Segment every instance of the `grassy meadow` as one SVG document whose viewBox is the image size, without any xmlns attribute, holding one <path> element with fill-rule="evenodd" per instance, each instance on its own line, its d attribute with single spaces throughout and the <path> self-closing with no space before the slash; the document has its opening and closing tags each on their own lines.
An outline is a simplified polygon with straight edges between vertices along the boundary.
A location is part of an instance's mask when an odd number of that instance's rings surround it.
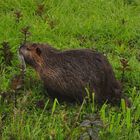
<svg viewBox="0 0 140 140">
<path fill-rule="evenodd" d="M 139 140 L 140 138 L 140 1 L 138 0 L 0 0 L 0 140 Z M 21 43 L 23 42 L 25 30 L 27 30 L 27 40 L 31 42 L 47 43 L 61 50 L 75 48 L 89 48 L 94 49 L 105 54 L 111 63 L 117 79 L 121 81 L 124 93 L 132 103 L 131 109 L 125 106 L 124 100 L 121 101 L 120 107 L 110 105 L 105 103 L 104 105 L 99 107 L 94 101 L 90 102 L 88 100 L 83 102 L 82 104 L 59 103 L 56 98 L 53 102 L 49 97 L 44 95 L 44 91 L 42 83 L 37 74 L 33 69 L 28 66 L 27 67 L 25 78 L 24 88 L 17 90 L 14 89 L 14 84 L 11 79 L 20 73 L 20 62 L 18 58 L 18 50 Z"/>
</svg>

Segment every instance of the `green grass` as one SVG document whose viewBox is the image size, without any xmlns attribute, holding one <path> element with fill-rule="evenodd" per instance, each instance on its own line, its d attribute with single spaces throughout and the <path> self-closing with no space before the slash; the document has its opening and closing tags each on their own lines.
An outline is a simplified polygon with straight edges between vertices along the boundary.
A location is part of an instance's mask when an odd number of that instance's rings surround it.
<svg viewBox="0 0 140 140">
<path fill-rule="evenodd" d="M 0 93 L 5 92 L 9 92 L 8 97 L 4 98 L 0 95 L 0 139 L 4 140 L 8 140 L 12 139 L 17 140 L 23 140 L 27 139 L 32 140 L 44 139 L 51 140 L 55 139 L 58 140 L 68 139 L 73 140 L 80 139 L 92 139 L 97 138 L 103 140 L 135 140 L 140 139 L 140 68 L 140 0 L 55 0 L 0 0 L 0 44 L 4 41 L 8 41 L 10 45 L 10 48 L 14 55 L 12 61 L 12 65 L 8 66 L 3 62 L 3 57 L 0 51 Z M 94 102 L 88 103 L 83 102 L 83 105 L 63 103 L 58 103 L 57 100 L 53 101 L 44 96 L 44 92 L 42 84 L 37 75 L 31 68 L 27 68 L 25 84 L 25 89 L 18 92 L 17 99 L 17 108 L 14 107 L 14 93 L 10 92 L 10 79 L 21 70 L 18 68 L 19 62 L 17 52 L 23 37 L 20 31 L 24 26 L 30 26 L 31 36 L 27 39 L 32 42 L 48 43 L 55 47 L 60 49 L 81 48 L 92 48 L 97 50 L 106 54 L 115 72 L 116 76 L 120 81 L 121 77 L 121 71 L 117 69 L 121 66 L 120 59 L 123 58 L 127 59 L 131 71 L 125 71 L 125 81 L 123 87 L 124 93 L 129 97 L 132 102 L 132 108 L 126 108 L 123 99 L 120 107 L 112 107 L 106 104 L 99 108 Z M 36 14 L 37 4 L 44 4 L 44 10 L 41 16 Z M 15 11 L 21 11 L 22 15 L 23 15 L 19 23 L 16 22 Z M 44 104 L 42 108 L 40 104 Z"/>
</svg>

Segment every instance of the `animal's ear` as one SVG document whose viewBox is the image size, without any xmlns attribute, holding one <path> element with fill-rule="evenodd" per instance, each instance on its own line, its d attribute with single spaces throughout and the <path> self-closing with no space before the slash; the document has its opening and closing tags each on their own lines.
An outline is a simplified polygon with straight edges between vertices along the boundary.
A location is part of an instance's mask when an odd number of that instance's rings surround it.
<svg viewBox="0 0 140 140">
<path fill-rule="evenodd" d="M 41 49 L 37 47 L 36 50 L 36 52 L 40 57 L 41 53 Z"/>
<path fill-rule="evenodd" d="M 36 48 L 38 46 L 36 45 L 38 44 L 34 43 L 33 42 L 32 47 Z"/>
</svg>

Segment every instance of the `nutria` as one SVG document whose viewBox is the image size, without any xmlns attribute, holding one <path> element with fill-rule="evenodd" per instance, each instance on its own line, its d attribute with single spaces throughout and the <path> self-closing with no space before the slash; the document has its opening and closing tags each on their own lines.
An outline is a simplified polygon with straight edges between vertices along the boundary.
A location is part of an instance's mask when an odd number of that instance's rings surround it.
<svg viewBox="0 0 140 140">
<path fill-rule="evenodd" d="M 74 101 L 82 102 L 84 98 L 87 94 L 85 89 L 88 89 L 91 96 L 94 91 L 95 95 L 95 99 L 99 104 L 106 101 L 113 104 L 116 104 L 120 102 L 122 95 L 122 91 L 119 83 L 116 79 L 112 68 L 106 57 L 102 54 L 96 51 L 89 49 L 81 49 L 69 50 L 61 51 L 54 48 L 47 44 L 27 43 L 20 47 L 19 51 L 20 55 L 23 55 L 25 62 L 35 69 L 39 74 L 44 84 L 44 86 L 50 96 L 59 100 Z"/>
</svg>

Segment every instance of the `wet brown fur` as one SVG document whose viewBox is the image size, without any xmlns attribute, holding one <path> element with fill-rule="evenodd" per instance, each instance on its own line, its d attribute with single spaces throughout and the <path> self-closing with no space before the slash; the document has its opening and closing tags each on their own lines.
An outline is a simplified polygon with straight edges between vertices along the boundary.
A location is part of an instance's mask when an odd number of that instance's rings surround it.
<svg viewBox="0 0 140 140">
<path fill-rule="evenodd" d="M 90 94 L 94 92 L 95 94 L 95 99 L 98 103 L 102 103 L 106 101 L 110 103 L 115 104 L 119 103 L 122 96 L 121 89 L 121 88 L 118 82 L 115 77 L 113 70 L 106 57 L 102 54 L 98 52 L 88 49 L 84 49 L 70 50 L 60 51 L 46 44 L 35 44 L 37 43 L 29 44 L 29 43 L 21 46 L 19 51 L 24 57 L 26 63 L 27 63 L 35 69 L 39 74 L 44 83 L 44 85 L 48 93 L 51 97 L 60 99 L 68 101 L 75 101 L 82 102 L 85 96 L 87 95 L 85 89 L 86 88 L 89 90 Z"/>
</svg>

